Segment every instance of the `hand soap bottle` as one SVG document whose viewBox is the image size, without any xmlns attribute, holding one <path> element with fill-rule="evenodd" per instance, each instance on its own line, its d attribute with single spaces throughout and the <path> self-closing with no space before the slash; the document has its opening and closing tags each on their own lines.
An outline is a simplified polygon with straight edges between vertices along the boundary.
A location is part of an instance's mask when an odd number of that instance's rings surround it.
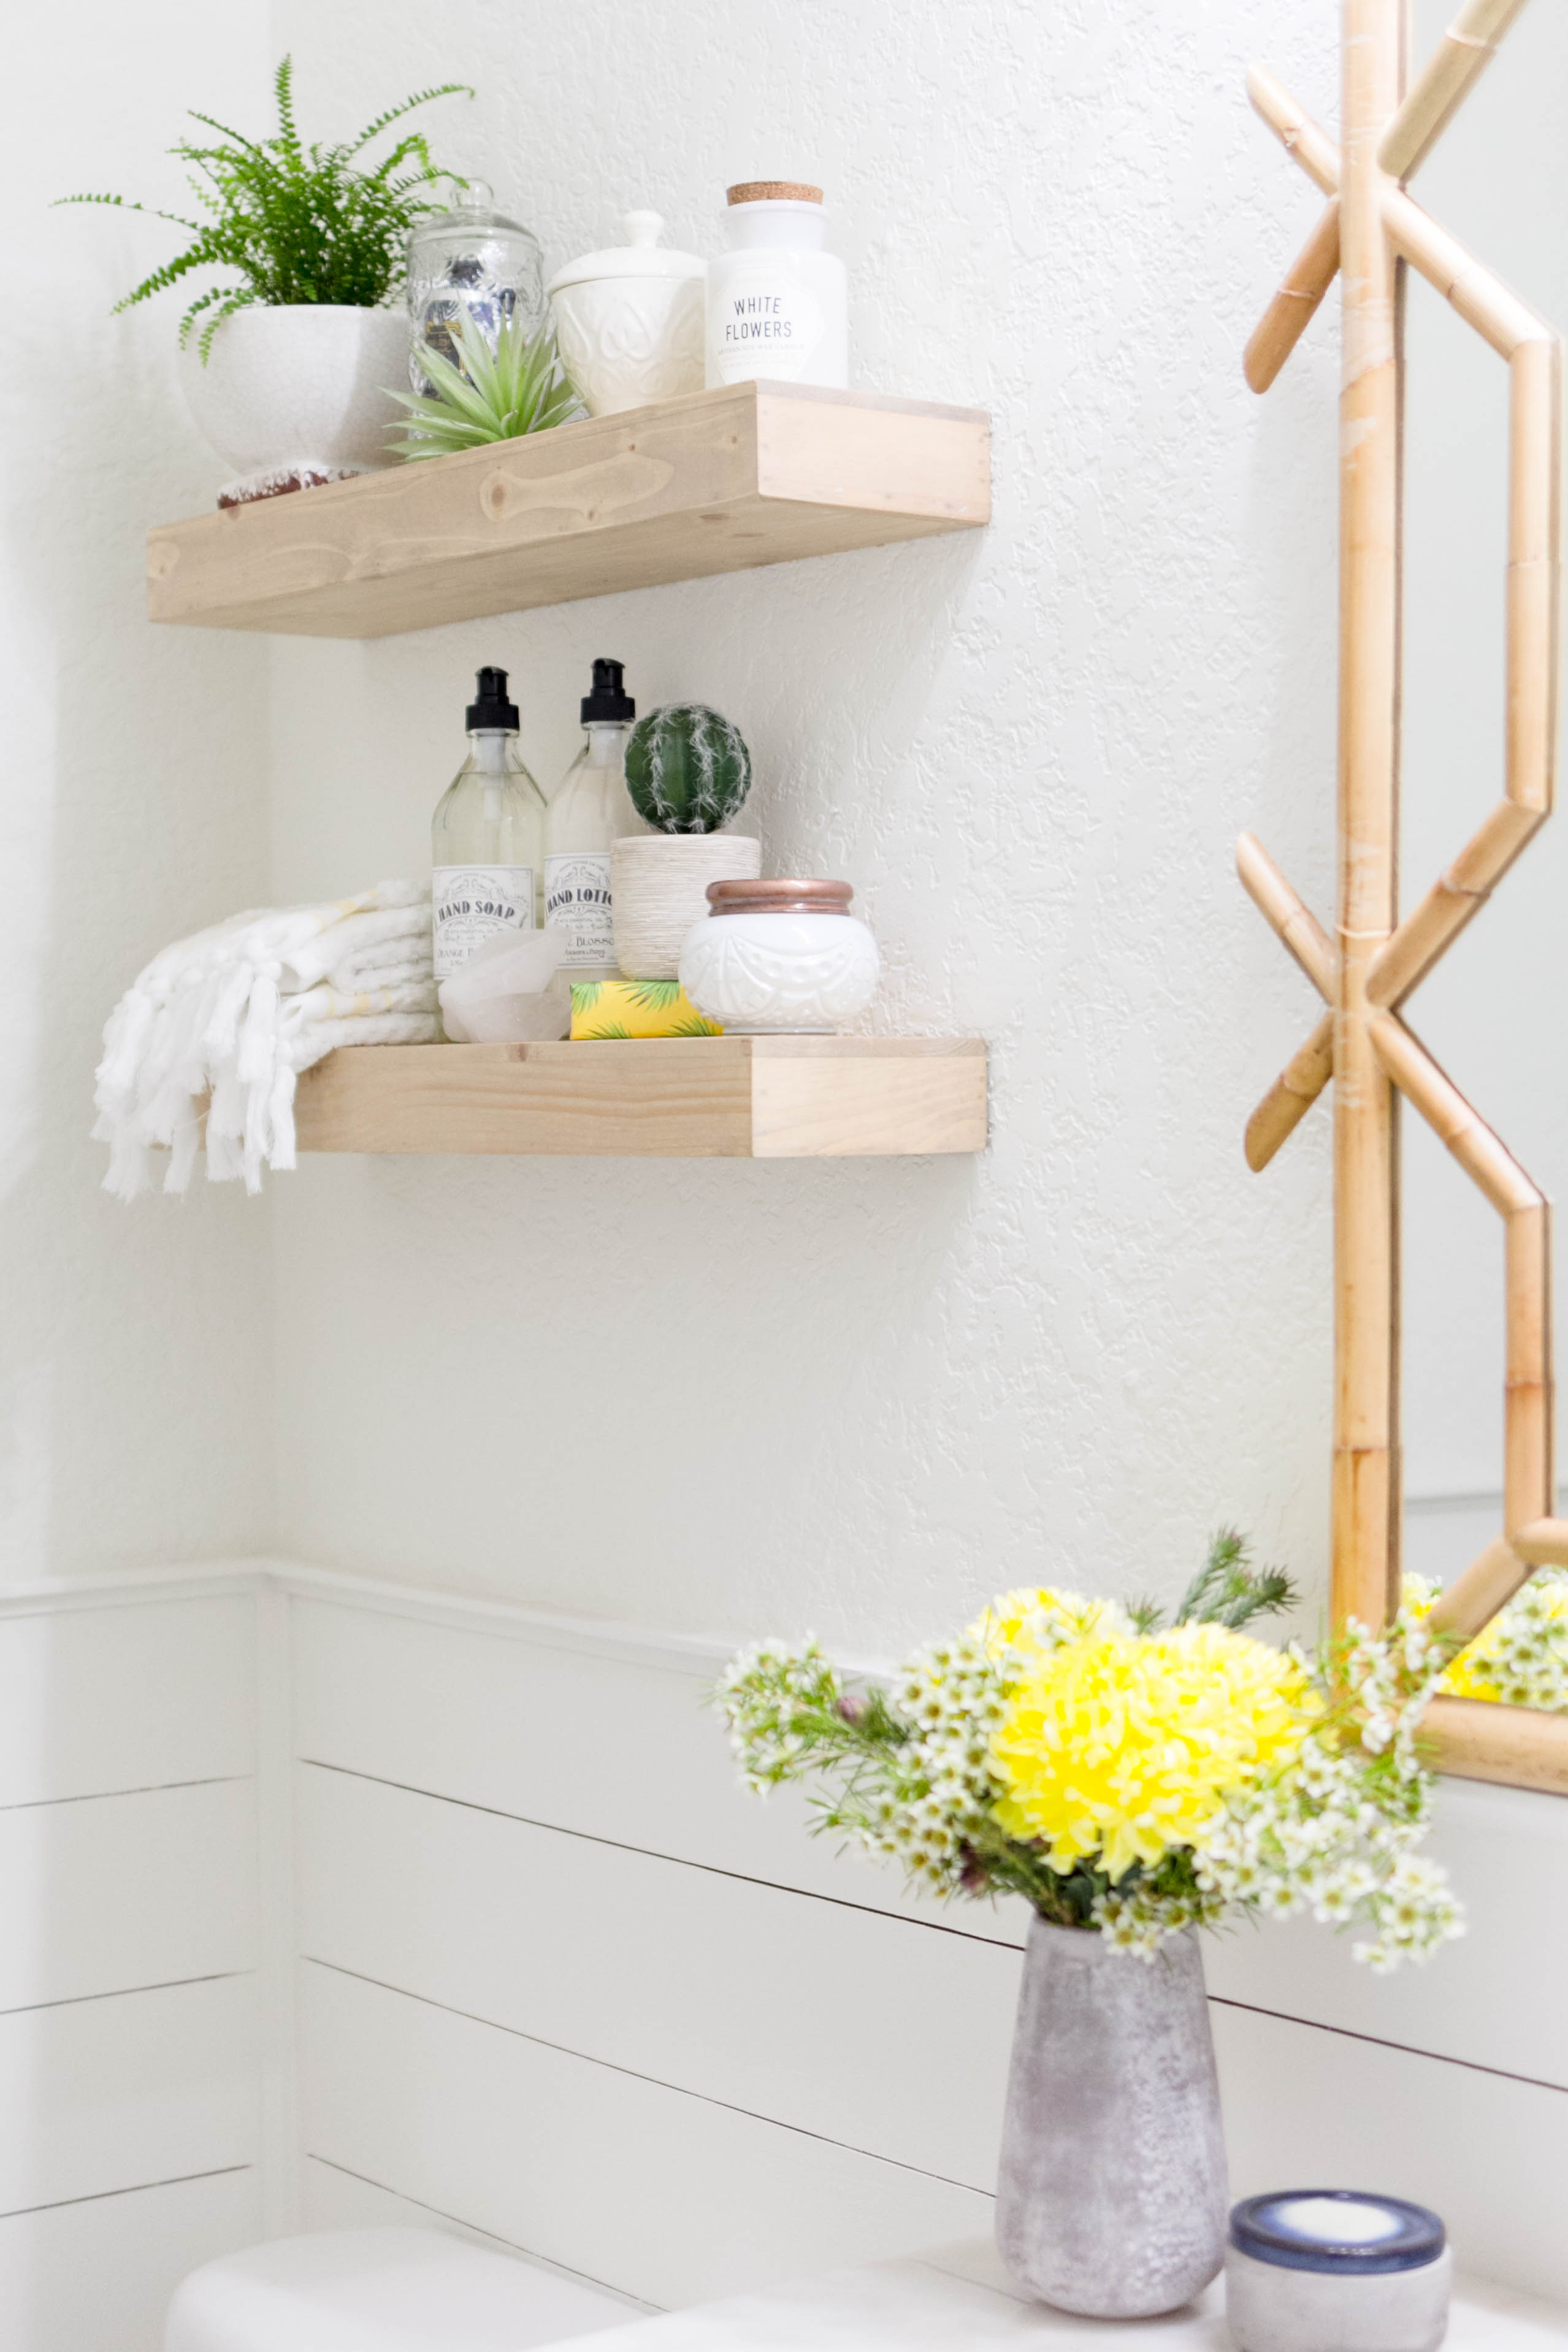
<svg viewBox="0 0 1568 2352">
<path fill-rule="evenodd" d="M 545 861 L 545 923 L 564 928 L 570 936 L 561 968 L 570 980 L 620 978 L 613 945 L 610 855 L 614 840 L 649 830 L 632 806 L 624 780 L 625 746 L 636 704 L 623 690 L 623 664 L 601 657 L 593 662 L 593 689 L 580 704 L 586 741 L 549 803 Z"/>
<path fill-rule="evenodd" d="M 505 929 L 532 930 L 538 922 L 537 897 L 542 874 L 545 803 L 538 784 L 521 761 L 517 748 L 518 711 L 507 697 L 507 671 L 486 667 L 477 672 L 476 699 L 465 711 L 470 752 L 437 807 L 432 825 L 434 961 L 436 982 L 450 976 L 492 935 Z"/>
</svg>

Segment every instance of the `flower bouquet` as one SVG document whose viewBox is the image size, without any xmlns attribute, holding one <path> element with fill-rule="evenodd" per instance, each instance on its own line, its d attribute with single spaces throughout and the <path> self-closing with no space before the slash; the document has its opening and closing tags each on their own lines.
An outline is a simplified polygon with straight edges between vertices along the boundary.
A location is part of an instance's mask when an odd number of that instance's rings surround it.
<svg viewBox="0 0 1568 2352">
<path fill-rule="evenodd" d="M 886 1684 L 846 1679 L 814 1643 L 764 1643 L 732 1662 L 716 1694 L 747 1783 L 757 1791 L 801 1781 L 815 1800 L 815 1828 L 900 1864 L 915 1886 L 946 1897 L 1021 1894 L 1032 1910 L 1002 2147 L 997 2231 L 1003 2257 L 1023 2284 L 1063 2308 L 1106 2317 L 1168 2311 L 1215 2276 L 1222 2259 L 1226 2191 L 1217 2084 L 1197 1930 L 1238 1916 L 1311 1916 L 1364 1929 L 1354 1955 L 1380 1971 L 1428 1955 L 1463 1927 L 1442 1870 L 1416 1852 L 1429 1824 L 1435 1782 L 1418 1750 L 1419 1719 L 1453 1658 L 1413 1601 L 1377 1635 L 1354 1622 L 1313 1656 L 1263 1643 L 1243 1629 L 1294 1597 L 1284 1575 L 1251 1570 L 1241 1538 L 1225 1532 L 1173 1613 L 1043 1588 L 1004 1592 L 961 1633 L 917 1651 Z"/>
</svg>

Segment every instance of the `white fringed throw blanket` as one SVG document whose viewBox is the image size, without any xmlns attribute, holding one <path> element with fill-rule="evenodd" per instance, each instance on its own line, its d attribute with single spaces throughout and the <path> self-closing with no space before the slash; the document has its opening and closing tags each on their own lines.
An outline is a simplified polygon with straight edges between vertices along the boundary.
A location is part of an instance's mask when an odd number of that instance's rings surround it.
<svg viewBox="0 0 1568 2352">
<path fill-rule="evenodd" d="M 95 1137 L 111 1147 L 105 1188 L 127 1202 L 152 1185 L 154 1150 L 168 1149 L 163 1190 L 184 1192 L 202 1140 L 204 1106 L 208 1176 L 214 1181 L 243 1176 L 249 1192 L 260 1192 L 262 1168 L 288 1169 L 296 1165 L 293 1106 L 297 1076 L 338 1045 L 432 1043 L 442 1036 L 432 963 L 430 897 L 423 885 L 393 881 L 331 904 L 245 912 L 162 950 L 142 971 L 105 1025 L 103 1057 L 97 1073 Z"/>
</svg>

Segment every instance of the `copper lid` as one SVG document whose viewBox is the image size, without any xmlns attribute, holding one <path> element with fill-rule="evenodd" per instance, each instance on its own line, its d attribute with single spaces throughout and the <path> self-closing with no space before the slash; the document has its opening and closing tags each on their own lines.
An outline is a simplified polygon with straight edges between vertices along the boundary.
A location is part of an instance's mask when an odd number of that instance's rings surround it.
<svg viewBox="0 0 1568 2352">
<path fill-rule="evenodd" d="M 822 204 L 823 190 L 810 184 L 778 181 L 739 184 L 727 189 L 727 202 L 731 205 L 765 201 L 789 201 Z"/>
<path fill-rule="evenodd" d="M 806 912 L 847 915 L 853 887 L 842 881 L 789 878 L 754 880 L 718 880 L 707 885 L 706 895 L 712 915 L 745 912 Z"/>
</svg>

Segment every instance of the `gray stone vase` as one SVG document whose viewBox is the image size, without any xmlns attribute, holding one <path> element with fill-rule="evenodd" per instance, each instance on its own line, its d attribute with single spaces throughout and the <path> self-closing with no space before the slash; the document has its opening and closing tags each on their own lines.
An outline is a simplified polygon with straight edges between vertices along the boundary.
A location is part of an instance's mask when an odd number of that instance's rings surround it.
<svg viewBox="0 0 1568 2352">
<path fill-rule="evenodd" d="M 1225 2252 L 1228 2184 L 1218 2084 L 1200 1950 L 1191 1932 L 1166 1941 L 1152 1963 L 1116 1950 L 1095 1931 L 1056 1927 L 1036 1915 L 1030 1924 L 1015 2032 L 1000 2159 L 996 2225 L 998 2252 L 1012 2276 L 1041 2299 L 1067 2312 L 1106 2318 L 1142 2317 L 1167 2312 L 1186 2303 L 1219 2273 Z"/>
</svg>

